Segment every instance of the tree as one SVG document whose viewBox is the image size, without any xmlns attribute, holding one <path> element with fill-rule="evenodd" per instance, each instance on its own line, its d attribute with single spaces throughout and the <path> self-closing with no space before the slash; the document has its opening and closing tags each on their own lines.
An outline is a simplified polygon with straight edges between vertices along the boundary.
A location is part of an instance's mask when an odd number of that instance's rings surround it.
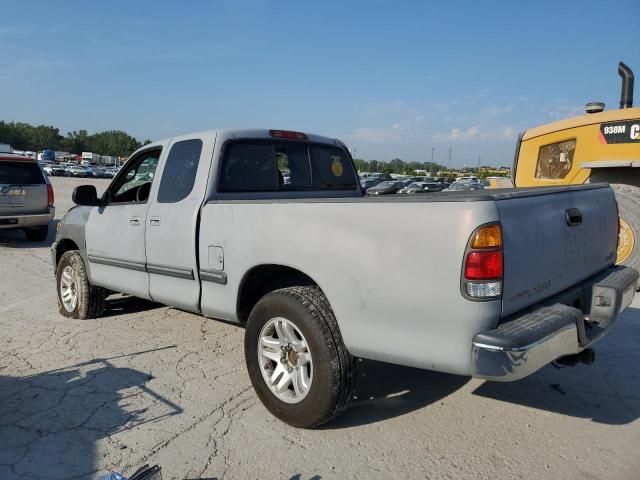
<svg viewBox="0 0 640 480">
<path fill-rule="evenodd" d="M 354 163 L 356 167 L 356 169 L 360 172 L 366 172 L 370 171 L 370 164 L 368 161 L 361 159 L 354 159 Z"/>
<path fill-rule="evenodd" d="M 45 125 L 33 126 L 29 124 L 20 122 L 10 122 L 0 121 L 0 143 L 7 143 L 12 145 L 15 149 L 39 151 L 44 150 L 61 150 L 80 155 L 84 151 L 91 151 L 103 155 L 126 157 L 142 145 L 139 141 L 125 132 L 116 130 L 107 131 L 90 134 L 85 130 L 68 132 L 65 138 L 60 133 L 58 128 Z M 145 144 L 150 143 L 150 140 L 145 140 Z"/>
<path fill-rule="evenodd" d="M 62 149 L 72 153 L 79 154 L 84 151 L 89 151 L 89 136 L 87 130 L 81 130 L 77 132 L 75 131 L 68 133 L 66 138 L 62 142 Z"/>
</svg>

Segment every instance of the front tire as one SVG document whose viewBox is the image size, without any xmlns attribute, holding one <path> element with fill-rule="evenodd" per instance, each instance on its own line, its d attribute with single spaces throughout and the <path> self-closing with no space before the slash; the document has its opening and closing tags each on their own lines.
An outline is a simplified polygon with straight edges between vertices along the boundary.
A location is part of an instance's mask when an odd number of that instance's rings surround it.
<svg viewBox="0 0 640 480">
<path fill-rule="evenodd" d="M 57 266 L 56 273 L 56 281 L 59 312 L 66 317 L 83 320 L 101 316 L 104 311 L 106 292 L 104 288 L 91 285 L 88 280 L 85 266 L 79 251 L 67 251 L 62 256 Z"/>
<path fill-rule="evenodd" d="M 623 184 L 611 184 L 618 203 L 620 222 L 620 232 L 616 263 L 617 264 L 639 269 L 640 265 L 640 188 L 634 186 Z"/>
<path fill-rule="evenodd" d="M 271 292 L 261 298 L 251 311 L 245 330 L 245 356 L 249 375 L 253 386 L 258 396 L 267 409 L 277 418 L 294 427 L 309 428 L 316 427 L 333 419 L 345 410 L 353 397 L 357 375 L 355 358 L 349 354 L 342 340 L 336 319 L 323 292 L 316 287 L 290 287 Z"/>
</svg>

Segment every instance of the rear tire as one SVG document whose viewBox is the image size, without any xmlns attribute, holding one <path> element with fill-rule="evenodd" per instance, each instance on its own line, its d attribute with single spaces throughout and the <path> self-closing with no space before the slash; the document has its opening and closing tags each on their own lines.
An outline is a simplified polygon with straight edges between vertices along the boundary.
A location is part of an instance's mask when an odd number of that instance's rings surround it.
<svg viewBox="0 0 640 480">
<path fill-rule="evenodd" d="M 94 286 L 89 283 L 83 259 L 78 251 L 67 251 L 62 256 L 56 268 L 56 282 L 59 311 L 63 316 L 82 320 L 100 317 L 104 311 L 107 291 L 103 287 Z"/>
<path fill-rule="evenodd" d="M 637 269 L 640 267 L 640 188 L 634 186 L 623 184 L 610 184 L 615 194 L 618 204 L 621 223 L 621 233 L 619 241 L 617 264 L 623 265 Z"/>
<path fill-rule="evenodd" d="M 35 242 L 40 242 L 45 241 L 48 235 L 48 225 L 40 226 L 39 227 L 31 228 L 25 230 L 25 234 L 28 241 Z"/>
<path fill-rule="evenodd" d="M 245 337 L 245 358 L 252 385 L 263 404 L 275 417 L 294 427 L 313 428 L 332 420 L 346 409 L 353 397 L 357 375 L 356 359 L 349 354 L 343 342 L 334 314 L 323 292 L 318 287 L 291 287 L 270 292 L 259 300 L 252 310 L 246 326 Z M 311 374 L 308 389 L 296 398 L 295 381 L 285 388 L 284 396 L 274 392 L 275 383 L 284 378 L 285 373 L 275 378 L 273 386 L 267 384 L 269 368 L 273 368 L 272 374 L 281 362 L 294 377 L 297 369 L 304 368 L 298 349 L 298 344 L 304 344 Z M 258 352 L 263 349 L 264 333 L 276 319 L 287 322 L 291 331 L 297 332 L 292 342 L 296 347 L 293 353 L 293 363 L 287 363 L 286 346 L 282 342 L 273 349 L 276 359 L 270 360 Z M 278 342 L 280 337 L 272 330 L 277 339 L 272 341 Z"/>
</svg>

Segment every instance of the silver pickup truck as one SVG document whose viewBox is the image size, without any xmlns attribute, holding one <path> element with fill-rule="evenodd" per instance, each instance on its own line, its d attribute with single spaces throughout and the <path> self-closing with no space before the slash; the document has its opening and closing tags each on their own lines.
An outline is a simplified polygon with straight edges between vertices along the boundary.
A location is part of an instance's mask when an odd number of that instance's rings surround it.
<svg viewBox="0 0 640 480">
<path fill-rule="evenodd" d="M 591 345 L 604 335 L 635 296 L 638 272 L 615 265 L 618 222 L 614 193 L 607 185 L 460 192 L 415 196 L 363 197 L 350 153 L 340 141 L 315 135 L 281 130 L 217 130 L 181 136 L 148 144 L 133 154 L 99 199 L 94 186 L 78 186 L 72 196 L 77 205 L 63 217 L 51 254 L 56 276 L 60 312 L 67 317 L 83 319 L 101 316 L 107 293 L 121 292 L 245 326 L 245 355 L 249 376 L 262 403 L 278 418 L 296 427 L 314 427 L 330 420 L 346 408 L 355 390 L 357 357 L 498 381 L 519 380 L 555 360 L 568 364 L 593 360 Z"/>
</svg>

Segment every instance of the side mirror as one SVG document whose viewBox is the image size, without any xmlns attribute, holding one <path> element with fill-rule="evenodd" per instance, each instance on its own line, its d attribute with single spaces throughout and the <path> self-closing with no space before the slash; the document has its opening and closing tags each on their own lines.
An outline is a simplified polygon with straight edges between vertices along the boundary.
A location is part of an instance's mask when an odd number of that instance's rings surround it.
<svg viewBox="0 0 640 480">
<path fill-rule="evenodd" d="M 74 203 L 78 205 L 89 206 L 94 206 L 98 205 L 97 192 L 95 186 L 91 185 L 82 185 L 75 188 L 72 195 L 72 199 Z"/>
</svg>

